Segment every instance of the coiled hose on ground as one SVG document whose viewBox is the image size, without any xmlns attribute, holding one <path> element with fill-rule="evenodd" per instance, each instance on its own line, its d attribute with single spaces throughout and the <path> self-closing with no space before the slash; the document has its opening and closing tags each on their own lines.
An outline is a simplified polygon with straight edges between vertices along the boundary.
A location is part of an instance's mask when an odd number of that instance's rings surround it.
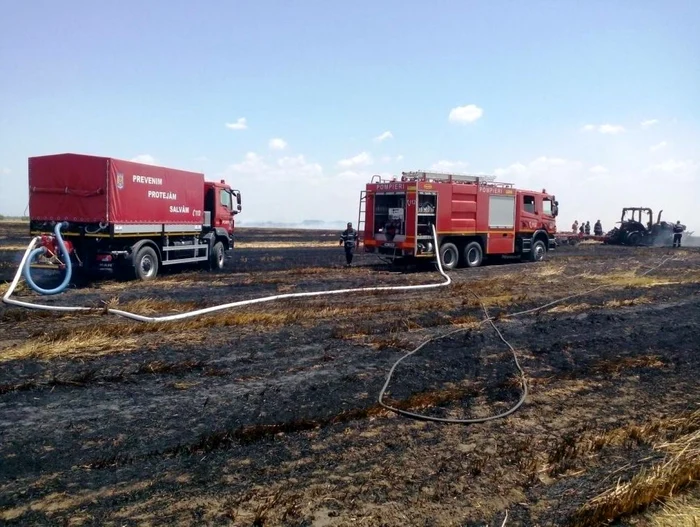
<svg viewBox="0 0 700 527">
<path fill-rule="evenodd" d="M 42 246 L 31 251 L 27 257 L 25 252 L 25 257 L 20 265 L 20 271 L 23 268 L 24 277 L 29 286 L 38 293 L 44 295 L 53 295 L 62 293 L 68 287 L 72 274 L 72 266 L 70 254 L 65 244 L 60 232 L 62 228 L 67 228 L 68 224 L 65 222 L 57 223 L 54 229 L 54 233 L 59 246 L 65 267 L 65 275 L 61 283 L 57 287 L 50 289 L 43 288 L 36 284 L 31 275 L 31 265 L 37 256 L 44 254 L 49 250 Z"/>
</svg>

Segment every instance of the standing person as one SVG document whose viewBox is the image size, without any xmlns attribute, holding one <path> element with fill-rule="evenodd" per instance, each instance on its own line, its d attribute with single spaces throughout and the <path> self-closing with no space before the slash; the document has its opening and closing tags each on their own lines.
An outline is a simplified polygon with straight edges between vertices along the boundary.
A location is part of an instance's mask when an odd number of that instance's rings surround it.
<svg viewBox="0 0 700 527">
<path fill-rule="evenodd" d="M 591 231 L 590 223 L 588 220 L 585 225 L 585 233 L 586 235 L 590 235 Z"/>
<path fill-rule="evenodd" d="M 579 224 L 577 220 L 576 219 L 572 225 L 572 232 L 577 233 Z"/>
<path fill-rule="evenodd" d="M 351 266 L 352 261 L 353 257 L 353 251 L 359 244 L 359 239 L 357 231 L 354 230 L 351 222 L 348 222 L 346 230 L 341 233 L 340 238 L 340 245 L 344 247 L 347 265 L 348 267 Z"/>
<path fill-rule="evenodd" d="M 597 236 L 601 236 L 603 233 L 602 225 L 600 220 L 597 220 L 594 226 L 594 234 Z"/>
<path fill-rule="evenodd" d="M 681 243 L 682 233 L 685 229 L 685 226 L 681 224 L 679 219 L 673 227 L 673 247 L 681 247 Z"/>
</svg>

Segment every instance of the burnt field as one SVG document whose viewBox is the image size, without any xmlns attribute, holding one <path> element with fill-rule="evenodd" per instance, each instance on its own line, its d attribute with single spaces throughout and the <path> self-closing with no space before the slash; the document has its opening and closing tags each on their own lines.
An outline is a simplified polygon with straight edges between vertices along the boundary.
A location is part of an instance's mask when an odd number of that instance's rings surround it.
<svg viewBox="0 0 700 527">
<path fill-rule="evenodd" d="M 687 483 L 700 475 L 700 249 L 626 248 L 584 244 L 556 250 L 542 264 L 500 263 L 450 273 L 452 285 L 423 291 L 362 293 L 286 300 L 247 306 L 177 322 L 146 324 L 104 315 L 105 305 L 153 316 L 275 294 L 382 285 L 408 285 L 442 281 L 438 272 L 398 272 L 361 253 L 347 270 L 334 232 L 240 229 L 238 247 L 224 272 L 172 271 L 152 283 L 101 281 L 51 297 L 39 297 L 21 283 L 15 297 L 47 304 L 95 307 L 89 313 L 55 314 L 0 305 L 0 523 L 8 525 L 98 525 L 385 526 L 502 525 L 532 526 L 601 525 L 659 525 L 660 499 L 687 491 L 697 500 L 697 490 Z M 482 308 L 469 291 L 477 293 L 505 338 L 515 347 L 531 390 L 524 405 L 510 417 L 475 425 L 450 425 L 415 420 L 381 409 L 376 398 L 393 363 L 424 340 L 462 327 L 465 331 L 431 343 L 397 367 L 387 397 L 397 407 L 438 417 L 481 417 L 500 413 L 516 403 L 522 391 L 511 352 L 483 320 Z M 0 223 L 0 291 L 4 294 L 29 239 L 23 224 Z M 504 316 L 578 293 L 587 293 L 523 317 Z"/>
</svg>

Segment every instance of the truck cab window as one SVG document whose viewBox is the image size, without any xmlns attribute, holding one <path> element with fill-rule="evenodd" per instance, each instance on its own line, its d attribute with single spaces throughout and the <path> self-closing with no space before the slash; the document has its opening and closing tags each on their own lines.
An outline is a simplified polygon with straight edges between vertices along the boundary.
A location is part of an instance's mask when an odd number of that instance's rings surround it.
<svg viewBox="0 0 700 527">
<path fill-rule="evenodd" d="M 525 197 L 524 195 L 523 209 L 525 212 L 534 214 L 535 212 L 535 200 L 534 196 L 530 196 L 526 195 Z"/>
<path fill-rule="evenodd" d="M 220 190 L 220 204 L 224 206 L 230 210 L 233 210 L 232 202 L 231 198 L 231 194 L 225 190 L 221 189 L 223 190 Z"/>
<path fill-rule="evenodd" d="M 552 203 L 550 199 L 546 198 L 542 200 L 542 210 L 543 214 L 551 216 L 552 214 Z"/>
</svg>

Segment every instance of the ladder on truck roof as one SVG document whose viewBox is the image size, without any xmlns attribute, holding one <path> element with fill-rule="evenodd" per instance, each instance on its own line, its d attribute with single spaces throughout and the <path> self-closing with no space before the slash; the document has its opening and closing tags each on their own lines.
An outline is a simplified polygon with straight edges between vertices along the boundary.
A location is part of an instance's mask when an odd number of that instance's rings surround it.
<svg viewBox="0 0 700 527">
<path fill-rule="evenodd" d="M 484 184 L 509 188 L 513 186 L 511 183 L 501 183 L 495 181 L 496 175 L 480 174 L 460 174 L 430 171 L 410 171 L 408 172 L 402 172 L 402 179 L 418 180 L 422 181 L 441 182 L 471 183 Z"/>
</svg>

